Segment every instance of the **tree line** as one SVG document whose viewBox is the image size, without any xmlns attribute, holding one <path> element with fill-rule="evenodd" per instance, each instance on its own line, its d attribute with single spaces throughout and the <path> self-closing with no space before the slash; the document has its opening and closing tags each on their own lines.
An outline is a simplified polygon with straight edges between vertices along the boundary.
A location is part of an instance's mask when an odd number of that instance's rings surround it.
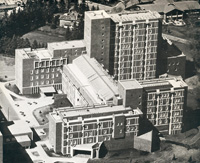
<svg viewBox="0 0 200 163">
<path fill-rule="evenodd" d="M 58 4 L 56 0 L 34 0 L 34 2 L 31 0 L 27 0 L 27 2 L 25 6 L 24 4 L 23 10 L 18 9 L 17 13 L 15 9 L 9 16 L 6 11 L 4 16 L 0 21 L 0 53 L 5 53 L 10 55 L 14 55 L 15 48 L 24 48 L 37 45 L 30 45 L 30 43 L 28 39 L 19 38 L 22 36 L 22 35 L 46 24 L 47 23 L 51 23 L 54 13 L 59 12 L 64 12 L 65 8 L 64 0 L 61 0 L 59 4 Z M 42 47 L 44 45 L 39 45 L 39 43 L 37 43 L 38 47 Z"/>
</svg>

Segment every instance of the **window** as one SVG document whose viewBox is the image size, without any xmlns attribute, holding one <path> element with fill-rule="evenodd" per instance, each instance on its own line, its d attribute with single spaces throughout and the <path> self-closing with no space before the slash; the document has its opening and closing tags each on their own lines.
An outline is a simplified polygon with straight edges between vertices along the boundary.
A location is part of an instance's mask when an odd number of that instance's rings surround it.
<svg viewBox="0 0 200 163">
<path fill-rule="evenodd" d="M 30 70 L 30 74 L 32 75 L 33 74 L 33 70 Z"/>
<path fill-rule="evenodd" d="M 31 75 L 30 80 L 33 81 L 33 76 L 32 77 Z"/>
<path fill-rule="evenodd" d="M 105 130 L 104 129 L 103 134 L 107 134 L 107 130 Z"/>
<path fill-rule="evenodd" d="M 44 81 L 41 81 L 41 85 L 44 85 Z"/>
<path fill-rule="evenodd" d="M 57 71 L 60 71 L 60 68 L 58 66 Z"/>
<path fill-rule="evenodd" d="M 39 84 L 37 80 L 36 82 L 36 86 L 40 85 Z"/>
<path fill-rule="evenodd" d="M 35 76 L 37 80 L 39 77 L 38 75 Z"/>
<path fill-rule="evenodd" d="M 47 68 L 46 71 L 46 73 L 49 73 L 49 68 Z"/>
<path fill-rule="evenodd" d="M 56 73 L 56 77 L 60 76 L 58 75 L 60 74 Z"/>
<path fill-rule="evenodd" d="M 122 129 L 120 129 L 120 135 L 122 133 Z"/>
<path fill-rule="evenodd" d="M 43 67 L 41 70 L 41 73 L 45 72 L 44 71 Z"/>
<path fill-rule="evenodd" d="M 49 80 L 48 81 L 47 79 L 46 84 L 49 84 Z"/>
<path fill-rule="evenodd" d="M 38 69 L 34 72 L 37 74 L 38 74 L 39 70 Z"/>
<path fill-rule="evenodd" d="M 85 125 L 85 129 L 88 129 L 88 125 Z"/>
<path fill-rule="evenodd" d="M 49 74 L 46 74 L 46 79 L 49 79 Z"/>
<path fill-rule="evenodd" d="M 49 61 L 46 61 L 46 66 L 49 67 L 50 63 Z"/>
<path fill-rule="evenodd" d="M 52 72 L 54 72 L 54 68 L 52 68 Z"/>
<path fill-rule="evenodd" d="M 73 134 L 69 134 L 69 138 L 72 139 L 73 138 Z"/>
<path fill-rule="evenodd" d="M 54 80 L 52 80 L 52 84 L 54 84 Z"/>
<path fill-rule="evenodd" d="M 30 86 L 33 87 L 33 82 L 30 82 Z"/>
<path fill-rule="evenodd" d="M 54 74 L 51 74 L 51 77 L 54 78 Z"/>
<path fill-rule="evenodd" d="M 102 33 L 102 36 L 104 36 L 104 33 Z"/>
<path fill-rule="evenodd" d="M 44 75 L 41 75 L 41 79 L 44 79 Z"/>
</svg>

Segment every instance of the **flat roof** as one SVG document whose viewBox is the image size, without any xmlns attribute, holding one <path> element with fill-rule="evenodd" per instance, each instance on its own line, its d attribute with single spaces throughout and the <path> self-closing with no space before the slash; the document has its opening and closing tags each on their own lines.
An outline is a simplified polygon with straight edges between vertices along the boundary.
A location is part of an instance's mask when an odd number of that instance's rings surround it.
<svg viewBox="0 0 200 163">
<path fill-rule="evenodd" d="M 99 19 L 110 18 L 110 15 L 108 14 L 103 10 L 97 10 L 95 11 L 89 11 L 85 12 L 86 15 L 90 17 L 90 19 Z"/>
<path fill-rule="evenodd" d="M 132 114 L 135 115 L 140 115 L 143 113 L 138 109 L 133 109 L 130 107 L 126 107 L 126 109 L 123 105 L 120 105 L 116 106 L 108 106 L 100 107 L 90 108 L 76 109 L 68 111 L 60 111 L 60 115 L 61 113 L 62 117 L 67 118 L 81 116 L 92 115 L 106 113 L 110 113 L 111 115 L 116 113 L 117 112 L 121 114 L 123 114 L 123 112 L 133 111 Z"/>
<path fill-rule="evenodd" d="M 19 136 L 15 136 L 15 140 L 16 139 L 18 143 L 29 142 L 31 141 L 29 137 L 27 136 L 29 135 L 23 135 Z"/>
<path fill-rule="evenodd" d="M 76 48 L 85 47 L 85 45 L 84 40 L 75 40 L 71 41 L 67 41 L 57 42 L 48 43 L 48 49 L 50 48 L 56 50 L 71 49 Z"/>
<path fill-rule="evenodd" d="M 19 54 L 25 59 L 33 58 L 34 59 L 47 59 L 52 58 L 52 56 L 47 49 L 43 48 L 35 49 L 32 50 L 31 48 L 25 48 L 23 49 L 17 49 L 18 54 Z"/>
<path fill-rule="evenodd" d="M 53 86 L 50 86 L 46 87 L 40 87 L 40 90 L 44 93 L 55 93 L 56 92 L 54 87 Z"/>
<path fill-rule="evenodd" d="M 12 122 L 15 123 L 9 126 L 8 127 L 8 128 L 11 133 L 11 134 L 15 136 L 16 135 L 22 134 L 26 134 L 32 132 L 32 131 L 28 125 L 24 120 L 17 120 Z"/>
<path fill-rule="evenodd" d="M 129 79 L 131 80 L 122 80 L 117 82 L 120 83 L 126 90 L 136 88 L 142 88 L 142 87 L 138 81 L 134 79 Z"/>
<path fill-rule="evenodd" d="M 154 11 L 145 11 L 143 12 L 139 11 L 141 12 L 136 12 L 124 13 L 110 14 L 111 18 L 114 22 L 119 22 L 134 21 L 140 20 L 155 19 L 160 19 L 161 17 L 161 16 L 158 12 Z"/>
</svg>

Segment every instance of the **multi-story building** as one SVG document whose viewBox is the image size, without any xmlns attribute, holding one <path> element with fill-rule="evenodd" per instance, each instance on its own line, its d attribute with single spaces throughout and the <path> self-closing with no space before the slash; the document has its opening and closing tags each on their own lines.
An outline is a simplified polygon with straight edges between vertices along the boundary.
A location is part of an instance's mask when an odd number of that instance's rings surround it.
<svg viewBox="0 0 200 163">
<path fill-rule="evenodd" d="M 50 142 L 53 148 L 56 153 L 61 153 L 65 156 L 67 154 L 73 156 L 75 151 L 79 150 L 88 151 L 92 151 L 91 155 L 92 159 L 94 157 L 94 153 L 98 154 L 98 146 L 92 150 L 93 145 L 98 142 L 111 141 L 117 139 L 125 139 L 129 137 L 133 138 L 133 137 L 138 135 L 139 127 L 139 119 L 142 113 L 139 109 L 133 109 L 129 107 L 126 108 L 122 106 L 105 107 L 87 108 L 79 108 L 73 109 L 67 108 L 50 113 L 49 118 L 49 134 Z M 133 142 L 130 146 L 134 146 Z"/>
<path fill-rule="evenodd" d="M 166 74 L 166 73 L 170 75 L 181 76 L 184 80 L 185 78 L 185 73 L 186 57 L 180 49 L 173 44 L 170 40 L 165 37 L 163 37 L 163 39 L 161 42 L 161 47 L 159 50 L 159 54 L 157 60 L 158 58 L 157 67 L 157 74 L 160 75 Z"/>
<path fill-rule="evenodd" d="M 164 79 L 160 78 L 160 79 L 147 80 L 143 81 L 130 80 L 124 81 L 119 81 L 119 93 L 123 100 L 124 107 L 129 106 L 133 108 L 137 107 L 141 109 L 145 117 L 158 129 L 160 133 L 165 134 L 173 135 L 181 132 L 182 128 L 183 118 L 183 113 L 186 108 L 187 94 L 187 84 L 181 79 L 174 78 L 170 78 Z"/>
<path fill-rule="evenodd" d="M 62 87 L 61 75 L 60 70 L 62 70 L 62 66 L 70 62 L 75 58 L 79 56 L 85 52 L 85 46 L 82 40 L 78 41 L 71 41 L 48 43 L 47 49 L 36 49 L 34 50 L 30 48 L 22 49 L 16 49 L 15 64 L 15 74 L 16 84 L 22 94 L 31 94 L 38 93 L 41 87 L 52 87 L 47 91 L 54 91 L 54 87 L 57 90 L 61 89 Z"/>
<path fill-rule="evenodd" d="M 87 52 L 89 56 L 97 59 L 97 61 L 105 66 L 115 78 L 119 80 L 132 79 L 142 80 L 147 79 L 151 79 L 156 77 L 156 64 L 157 58 L 158 42 L 160 38 L 161 32 L 160 26 L 160 22 L 161 16 L 156 12 L 151 12 L 147 11 L 127 13 L 113 14 L 108 14 L 104 11 L 94 11 L 86 12 L 85 17 L 85 24 L 84 39 L 86 42 Z"/>
<path fill-rule="evenodd" d="M 74 59 L 72 63 L 64 66 L 62 76 L 62 90 L 67 96 L 73 106 L 85 106 L 102 105 L 106 105 L 113 104 L 113 97 L 118 95 L 118 89 L 117 85 L 113 79 L 108 74 L 103 68 L 94 58 L 90 58 L 86 55 L 82 55 L 75 59 Z"/>
</svg>

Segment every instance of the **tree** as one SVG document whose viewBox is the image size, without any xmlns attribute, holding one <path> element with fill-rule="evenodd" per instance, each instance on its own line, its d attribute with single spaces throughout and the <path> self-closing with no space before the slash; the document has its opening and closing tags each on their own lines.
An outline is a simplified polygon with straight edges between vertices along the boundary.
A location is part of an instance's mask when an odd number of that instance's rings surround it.
<svg viewBox="0 0 200 163">
<path fill-rule="evenodd" d="M 33 48 L 31 49 L 37 49 L 38 47 L 38 42 L 35 40 L 34 40 L 31 47 Z"/>
<path fill-rule="evenodd" d="M 91 11 L 95 11 L 96 9 L 94 6 L 94 4 L 91 8 Z"/>
</svg>

